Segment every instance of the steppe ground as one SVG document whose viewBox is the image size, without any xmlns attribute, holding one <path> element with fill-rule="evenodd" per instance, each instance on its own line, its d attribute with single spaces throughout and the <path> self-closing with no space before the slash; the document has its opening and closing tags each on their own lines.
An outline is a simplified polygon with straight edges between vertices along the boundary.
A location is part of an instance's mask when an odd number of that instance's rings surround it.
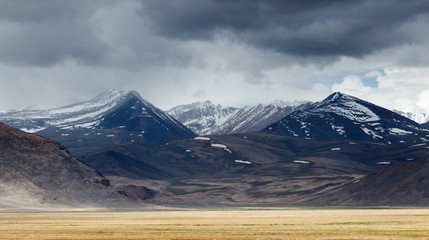
<svg viewBox="0 0 429 240">
<path fill-rule="evenodd" d="M 151 211 L 129 212 L 0 212 L 0 239 L 30 239 L 34 240 L 43 239 L 113 239 L 117 240 L 126 239 L 429 239 L 429 209 L 326 209 L 276 209 L 236 210 L 204 210 L 182 211 Z"/>
</svg>

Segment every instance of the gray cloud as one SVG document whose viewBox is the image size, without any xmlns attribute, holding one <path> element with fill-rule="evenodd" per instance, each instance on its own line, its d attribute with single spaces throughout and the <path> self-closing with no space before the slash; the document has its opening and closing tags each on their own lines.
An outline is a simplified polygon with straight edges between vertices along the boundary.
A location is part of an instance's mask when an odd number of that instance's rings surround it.
<svg viewBox="0 0 429 240">
<path fill-rule="evenodd" d="M 43 0 L 39 1 L 11 0 L 0 0 L 0 32 L 3 36 L 0 40 L 0 61 L 8 64 L 47 67 L 71 60 L 83 65 L 104 66 L 119 68 L 139 69 L 146 66 L 157 65 L 163 65 L 184 66 L 191 61 L 192 54 L 181 46 L 181 42 L 168 39 L 151 33 L 145 19 L 138 17 L 136 13 L 142 5 L 135 1 L 86 0 Z"/>
<path fill-rule="evenodd" d="M 153 65 L 168 65 L 184 67 L 195 60 L 195 52 L 185 44 L 190 40 L 215 41 L 216 37 L 221 36 L 232 42 L 243 43 L 253 47 L 295 57 L 295 61 L 301 64 L 313 63 L 320 64 L 332 63 L 341 56 L 360 57 L 403 44 L 411 44 L 426 38 L 426 34 L 422 34 L 417 30 L 407 31 L 400 27 L 415 21 L 420 16 L 428 16 L 429 2 L 421 0 L 411 1 L 392 0 L 388 1 L 351 1 L 303 0 L 299 1 L 277 0 L 199 0 L 180 0 L 176 1 L 162 0 L 121 1 L 47 0 L 38 1 L 10 0 L 0 0 L 0 61 L 19 65 L 50 66 L 71 59 L 81 64 L 137 69 Z M 426 17 L 419 27 L 424 28 L 428 22 Z"/>
<path fill-rule="evenodd" d="M 271 50 L 302 57 L 321 56 L 342 56 L 359 57 L 400 44 L 413 42 L 413 37 L 398 30 L 403 24 L 416 20 L 416 16 L 429 14 L 429 1 L 371 1 L 329 1 L 313 0 L 295 1 L 273 0 L 256 0 L 252 1 L 240 0 L 233 1 L 215 0 L 202 1 L 184 0 L 180 1 L 156 0 L 142 0 L 143 6 L 140 15 L 151 19 L 153 26 L 159 34 L 169 38 L 175 38 L 183 40 L 212 40 L 220 31 L 228 32 L 238 39 L 259 48 Z"/>
<path fill-rule="evenodd" d="M 216 103 L 239 106 L 271 100 L 275 98 L 287 100 L 319 100 L 329 94 L 334 83 L 340 83 L 345 76 L 389 68 L 427 68 L 429 61 L 429 34 L 426 30 L 429 20 L 428 8 L 429 1 L 417 0 L 410 1 L 388 0 L 293 0 L 90 0 L 0 0 L 0 108 L 20 108 L 35 104 L 39 106 L 56 106 L 90 98 L 107 89 L 136 90 L 155 104 L 167 108 L 182 103 L 210 100 Z M 409 76 L 404 75 L 401 90 Z M 426 70 L 416 69 L 423 74 L 428 74 Z M 387 84 L 393 80 L 389 79 L 382 83 Z M 416 91 L 411 88 L 411 96 Z"/>
<path fill-rule="evenodd" d="M 70 1 L 56 1 L 52 0 L 36 1 L 12 1 L 4 0 L 0 2 L 0 32 L 2 32 L 2 37 L 0 40 L 0 59 L 4 62 L 21 65 L 30 65 L 47 66 L 58 63 L 71 58 L 84 64 L 94 64 L 100 61 L 104 56 L 108 46 L 96 37 L 97 28 L 91 22 L 92 15 L 96 9 L 96 1 L 91 2 L 78 0 Z"/>
</svg>

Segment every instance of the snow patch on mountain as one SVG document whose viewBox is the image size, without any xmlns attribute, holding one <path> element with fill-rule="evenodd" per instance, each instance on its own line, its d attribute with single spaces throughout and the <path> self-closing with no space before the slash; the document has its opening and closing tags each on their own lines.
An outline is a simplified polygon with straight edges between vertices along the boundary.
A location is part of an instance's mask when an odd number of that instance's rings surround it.
<svg viewBox="0 0 429 240">
<path fill-rule="evenodd" d="M 327 99 L 316 105 L 314 112 L 335 112 L 336 114 L 357 122 L 372 122 L 379 121 L 380 117 L 378 116 L 367 107 L 355 101 L 359 99 L 345 94 L 335 93 L 332 97 Z"/>
<path fill-rule="evenodd" d="M 243 160 L 234 160 L 235 163 L 248 164 L 252 164 L 252 162 Z"/>
<path fill-rule="evenodd" d="M 199 137 L 195 137 L 194 140 L 206 141 L 210 141 L 210 138 L 209 137 L 205 137 L 197 136 Z"/>
<path fill-rule="evenodd" d="M 333 124 L 331 126 L 333 130 L 334 130 L 340 134 L 341 135 L 346 136 L 346 131 L 344 130 L 344 126 L 337 126 Z"/>
<path fill-rule="evenodd" d="M 393 109 L 395 110 L 392 111 L 414 121 L 420 124 L 427 123 L 429 120 L 429 114 L 423 113 L 419 113 L 405 112 Z"/>
<path fill-rule="evenodd" d="M 414 132 L 407 131 L 402 129 L 396 128 L 391 128 L 389 129 L 390 133 L 391 134 L 398 135 L 402 135 L 411 134 Z"/>
</svg>

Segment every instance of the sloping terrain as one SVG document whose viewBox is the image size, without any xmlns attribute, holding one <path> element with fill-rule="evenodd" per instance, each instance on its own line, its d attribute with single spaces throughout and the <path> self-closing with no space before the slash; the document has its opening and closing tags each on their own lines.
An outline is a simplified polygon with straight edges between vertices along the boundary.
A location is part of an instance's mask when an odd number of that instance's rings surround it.
<svg viewBox="0 0 429 240">
<path fill-rule="evenodd" d="M 429 138 L 429 130 L 424 128 L 419 124 L 407 118 L 388 110 L 373 104 L 351 96 L 340 93 L 334 93 L 322 101 L 314 104 L 306 110 L 297 111 L 289 115 L 280 121 L 267 127 L 264 131 L 275 134 L 319 140 L 349 140 L 371 142 L 386 144 L 410 144 L 424 140 Z"/>
<path fill-rule="evenodd" d="M 139 206 L 125 197 L 115 192 L 109 181 L 101 174 L 72 156 L 65 147 L 53 141 L 43 137 L 23 132 L 0 123 L 0 202 L 3 207 L 31 209 L 59 208 L 71 208 L 116 207 L 120 208 Z"/>
<path fill-rule="evenodd" d="M 359 180 L 352 182 L 333 191 L 332 193 L 318 197 L 310 202 L 316 205 L 326 205 L 326 204 L 342 206 L 409 206 L 413 207 L 428 206 L 429 202 L 429 179 L 428 175 L 429 167 L 429 162 L 426 160 L 415 162 L 403 162 L 369 175 Z"/>
<path fill-rule="evenodd" d="M 143 99 L 136 92 L 120 93 L 120 98 L 103 96 L 96 99 L 116 99 L 114 106 L 107 111 L 101 106 L 99 114 L 91 113 L 95 108 L 82 106 L 100 106 L 94 103 L 72 105 L 64 108 L 68 115 L 71 109 L 94 117 L 75 120 L 69 115 L 58 125 L 46 125 L 50 120 L 24 117 L 10 122 L 21 123 L 29 122 L 45 127 L 37 133 L 59 140 L 62 145 L 39 136 L 24 133 L 3 125 L 0 154 L 0 206 L 18 206 L 28 208 L 28 204 L 40 207 L 51 206 L 124 206 L 124 201 L 134 201 L 132 205 L 142 202 L 168 206 L 263 205 L 274 206 L 297 205 L 334 205 L 357 206 L 373 205 L 424 206 L 427 199 L 424 171 L 429 154 L 429 130 L 419 124 L 393 112 L 357 98 L 339 93 L 333 94 L 321 102 L 301 106 L 299 110 L 289 113 L 281 112 L 277 107 L 257 106 L 251 111 L 246 108 L 230 112 L 220 107 L 211 108 L 209 103 L 204 103 L 208 109 L 194 112 L 183 106 L 177 110 L 190 111 L 191 118 L 204 115 L 206 120 L 215 112 L 214 126 L 230 116 L 240 123 L 231 126 L 228 131 L 254 127 L 275 115 L 287 114 L 283 119 L 261 131 L 226 135 L 197 136 L 187 128 Z M 68 147 L 83 163 L 71 156 L 63 145 Z M 112 179 L 110 183 L 93 168 Z M 243 118 L 236 116 L 242 110 L 248 114 L 240 114 Z M 261 121 L 252 121 L 259 115 Z M 3 117 L 11 112 L 3 112 Z M 31 199 L 27 203 L 21 199 Z M 106 100 L 108 106 L 112 100 Z"/>
<path fill-rule="evenodd" d="M 157 192 L 147 202 L 156 204 L 177 206 L 262 204 L 271 205 L 301 205 L 340 186 L 353 182 L 371 173 L 403 161 L 417 161 L 426 159 L 429 149 L 423 147 L 410 147 L 400 146 L 390 147 L 373 143 L 341 141 L 318 141 L 255 132 L 251 133 L 220 136 L 216 135 L 172 142 L 167 144 L 136 144 L 111 147 L 94 152 L 81 153 L 81 159 L 91 166 L 108 175 L 114 186 L 129 185 L 142 186 Z M 333 205 L 326 201 L 326 205 Z"/>
</svg>

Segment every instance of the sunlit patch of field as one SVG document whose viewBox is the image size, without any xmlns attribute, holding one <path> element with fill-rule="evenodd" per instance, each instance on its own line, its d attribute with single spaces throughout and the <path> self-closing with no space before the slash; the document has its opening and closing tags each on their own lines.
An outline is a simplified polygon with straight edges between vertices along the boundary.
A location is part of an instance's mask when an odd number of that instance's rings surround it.
<svg viewBox="0 0 429 240">
<path fill-rule="evenodd" d="M 131 212 L 11 212 L 0 213 L 0 239 L 30 239 L 34 240 L 43 239 L 113 239 L 117 240 L 126 239 L 286 239 L 429 239 L 429 209 L 378 209 L 374 210 L 366 209 L 336 210 L 224 210 L 202 211 L 153 211 Z"/>
</svg>

